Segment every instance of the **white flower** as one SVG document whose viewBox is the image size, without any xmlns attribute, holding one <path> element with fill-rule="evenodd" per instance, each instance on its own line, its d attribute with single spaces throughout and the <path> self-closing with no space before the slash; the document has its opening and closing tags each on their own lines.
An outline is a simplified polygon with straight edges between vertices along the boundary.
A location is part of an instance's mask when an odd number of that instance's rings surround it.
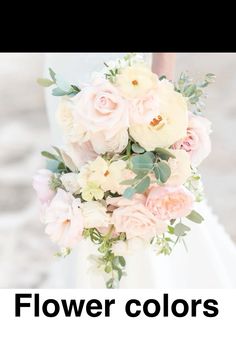
<svg viewBox="0 0 236 354">
<path fill-rule="evenodd" d="M 80 186 L 79 182 L 78 173 L 66 173 L 61 176 L 60 179 L 63 185 L 67 191 L 73 194 L 78 194 L 80 190 Z"/>
<path fill-rule="evenodd" d="M 186 136 L 188 123 L 188 114 L 186 101 L 182 95 L 174 90 L 174 88 L 172 84 L 166 80 L 159 81 L 157 90 L 159 98 L 160 108 L 160 113 L 151 120 L 149 124 L 132 124 L 129 130 L 132 137 L 143 147 L 148 151 L 152 151 L 157 147 L 162 147 L 167 148 L 179 140 Z"/>
<path fill-rule="evenodd" d="M 128 143 L 128 133 L 127 129 L 122 129 L 111 138 L 107 138 L 105 133 L 103 132 L 99 132 L 92 134 L 90 134 L 90 140 L 94 150 L 97 154 L 103 154 L 107 152 L 119 153 L 123 151 L 126 147 Z"/>
<path fill-rule="evenodd" d="M 96 228 L 101 227 L 106 227 L 109 225 L 110 221 L 110 217 L 108 213 L 106 211 L 106 207 L 105 207 L 100 203 L 96 201 L 88 201 L 90 202 L 86 202 L 81 205 L 81 209 L 84 220 L 84 226 L 85 228 L 89 228 L 96 227 Z"/>
<path fill-rule="evenodd" d="M 152 72 L 150 68 L 149 68 L 144 64 L 135 64 L 135 65 L 124 68 L 118 76 L 117 74 L 116 84 L 119 90 L 124 97 L 128 99 L 131 99 L 143 97 L 148 91 L 156 88 L 157 86 L 158 79 L 157 75 Z"/>
<path fill-rule="evenodd" d="M 56 195 L 52 200 L 49 206 L 44 213 L 44 221 L 47 225 L 45 231 L 45 233 L 49 235 L 53 241 L 57 243 L 62 247 L 69 248 L 73 247 L 76 243 L 82 239 L 83 225 L 83 219 L 80 207 L 80 200 L 75 198 L 70 194 L 59 188 Z"/>
<path fill-rule="evenodd" d="M 56 113 L 56 117 L 59 123 L 66 138 L 66 140 L 72 143 L 78 142 L 81 143 L 87 140 L 85 131 L 80 124 L 76 121 L 74 111 L 74 105 L 73 100 L 71 100 L 67 98 L 62 98 L 59 103 L 59 105 Z"/>
<path fill-rule="evenodd" d="M 115 161 L 110 163 L 106 161 L 99 155 L 95 160 L 82 167 L 79 176 L 79 182 L 82 188 L 82 191 L 86 190 L 91 183 L 93 188 L 95 187 L 101 191 L 104 192 L 109 190 L 113 193 L 120 191 L 120 182 L 124 180 L 124 174 L 126 170 L 126 162 L 122 160 Z M 100 199 L 99 197 L 95 199 Z"/>
<path fill-rule="evenodd" d="M 172 186 L 178 186 L 184 184 L 189 177 L 191 176 L 190 156 L 189 155 L 186 151 L 182 150 L 174 150 L 170 149 L 169 151 L 176 157 L 174 158 L 169 158 L 168 163 L 171 170 L 171 174 L 166 184 Z"/>
</svg>

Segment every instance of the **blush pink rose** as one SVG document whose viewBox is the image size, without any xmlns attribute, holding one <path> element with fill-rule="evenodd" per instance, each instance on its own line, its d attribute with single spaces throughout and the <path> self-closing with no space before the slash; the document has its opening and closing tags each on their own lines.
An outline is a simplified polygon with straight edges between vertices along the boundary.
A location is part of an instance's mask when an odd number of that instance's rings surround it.
<svg viewBox="0 0 236 354">
<path fill-rule="evenodd" d="M 128 113 L 128 108 L 127 101 L 123 99 L 116 88 L 106 80 L 99 79 L 95 81 L 93 85 L 85 87 L 75 98 L 75 118 L 83 127 L 88 132 L 95 133 L 104 132 L 106 139 L 108 139 L 124 128 L 128 128 L 129 124 Z"/>
<path fill-rule="evenodd" d="M 155 187 L 152 187 L 149 192 L 147 197 L 146 204 L 147 209 L 156 216 L 159 220 L 167 220 L 174 219 L 187 216 L 191 211 L 193 207 L 194 199 L 193 195 L 183 186 L 177 187 L 168 187 L 159 186 Z"/>
<path fill-rule="evenodd" d="M 44 221 L 47 225 L 45 229 L 46 234 L 48 234 L 54 242 L 58 243 L 62 247 L 73 247 L 77 242 L 81 240 L 82 236 L 83 228 L 83 220 L 82 213 L 79 207 L 80 201 L 76 199 L 69 193 L 61 189 L 57 189 L 57 193 L 44 213 Z"/>
<path fill-rule="evenodd" d="M 33 178 L 33 182 L 32 184 L 37 194 L 38 198 L 42 204 L 49 204 L 53 197 L 54 197 L 55 193 L 52 189 L 50 189 L 49 183 L 53 174 L 50 170 L 46 169 L 40 169 Z"/>
<path fill-rule="evenodd" d="M 112 198 L 107 198 L 107 203 L 113 205 L 111 206 L 116 207 L 113 211 L 111 222 L 115 227 L 116 232 L 125 232 L 128 240 L 135 237 L 140 237 L 148 241 L 152 239 L 153 237 L 166 231 L 167 227 L 166 223 L 159 220 L 145 207 L 146 199 L 144 195 L 136 195 L 130 200 L 122 197 Z"/>
<path fill-rule="evenodd" d="M 197 116 L 189 112 L 189 121 L 187 131 L 187 136 L 176 143 L 173 146 L 174 149 L 183 149 L 190 154 L 191 162 L 193 166 L 198 166 L 209 154 L 211 150 L 211 143 L 209 135 L 211 131 L 211 122 L 206 118 L 199 116 Z"/>
<path fill-rule="evenodd" d="M 160 107 L 159 103 L 158 94 L 156 90 L 150 90 L 143 98 L 131 100 L 129 106 L 129 110 L 130 120 L 131 124 L 148 124 L 156 117 L 160 114 Z"/>
</svg>

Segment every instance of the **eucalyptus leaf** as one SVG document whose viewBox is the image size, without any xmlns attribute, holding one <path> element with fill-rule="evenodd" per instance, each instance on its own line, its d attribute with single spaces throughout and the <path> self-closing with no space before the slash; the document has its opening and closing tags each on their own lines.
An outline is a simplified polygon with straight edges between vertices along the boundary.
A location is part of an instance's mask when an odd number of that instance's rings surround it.
<svg viewBox="0 0 236 354">
<path fill-rule="evenodd" d="M 129 199 L 133 198 L 132 197 L 135 193 L 135 189 L 131 187 L 127 187 L 129 188 L 126 188 L 123 194 L 123 197 Z"/>
<path fill-rule="evenodd" d="M 188 97 L 192 96 L 196 89 L 196 85 L 195 84 L 191 84 L 187 86 L 186 87 L 184 90 L 184 96 Z"/>
<path fill-rule="evenodd" d="M 185 217 L 190 220 L 191 220 L 191 221 L 199 224 L 203 222 L 204 220 L 204 218 L 197 212 L 193 210 L 188 216 Z"/>
<path fill-rule="evenodd" d="M 128 179 L 123 181 L 118 184 L 122 185 L 133 185 L 135 183 L 136 179 L 135 178 L 133 179 Z"/>
<path fill-rule="evenodd" d="M 55 83 L 56 80 L 55 79 L 56 73 L 50 68 L 49 67 L 49 72 L 50 76 L 54 83 Z"/>
<path fill-rule="evenodd" d="M 38 78 L 37 81 L 38 84 L 44 87 L 49 87 L 53 85 L 55 83 L 49 79 L 43 78 Z"/>
<path fill-rule="evenodd" d="M 122 267 L 124 267 L 126 264 L 125 258 L 123 256 L 119 256 L 119 262 Z"/>
<path fill-rule="evenodd" d="M 57 74 L 55 76 L 56 83 L 59 88 L 63 91 L 66 92 L 70 92 L 72 87 L 71 86 L 68 82 L 64 80 L 64 79 L 61 75 Z"/>
<path fill-rule="evenodd" d="M 167 181 L 171 174 L 171 170 L 169 166 L 166 162 L 161 161 L 156 164 L 155 163 L 154 172 L 156 177 L 158 181 L 162 182 L 160 183 L 165 183 Z"/>
<path fill-rule="evenodd" d="M 181 236 L 185 236 L 187 234 L 185 233 L 191 230 L 188 226 L 183 224 L 184 223 L 179 222 L 181 223 L 176 224 L 174 228 L 174 234 L 179 237 Z"/>
<path fill-rule="evenodd" d="M 62 90 L 58 87 L 54 88 L 52 91 L 52 95 L 55 96 L 63 96 L 68 95 L 68 93 Z"/>
<path fill-rule="evenodd" d="M 131 159 L 131 163 L 132 169 L 136 174 L 143 173 L 148 173 L 153 167 L 153 157 L 147 151 L 145 154 L 133 156 Z"/>
<path fill-rule="evenodd" d="M 132 145 L 132 151 L 139 154 L 140 153 L 144 153 L 145 151 L 146 150 L 139 145 L 140 144 L 135 143 L 133 144 Z"/>
<path fill-rule="evenodd" d="M 53 160 L 60 161 L 58 157 L 55 155 L 47 151 L 43 151 L 42 150 L 41 155 L 49 159 Z"/>
<path fill-rule="evenodd" d="M 145 178 L 138 183 L 135 187 L 135 192 L 138 193 L 143 193 L 147 190 L 150 185 L 150 178 L 151 177 L 147 176 Z"/>
<path fill-rule="evenodd" d="M 160 158 L 160 159 L 168 161 L 169 158 L 176 158 L 174 154 L 173 154 L 168 150 L 163 148 L 159 148 L 159 147 L 155 149 L 155 151 Z"/>
</svg>

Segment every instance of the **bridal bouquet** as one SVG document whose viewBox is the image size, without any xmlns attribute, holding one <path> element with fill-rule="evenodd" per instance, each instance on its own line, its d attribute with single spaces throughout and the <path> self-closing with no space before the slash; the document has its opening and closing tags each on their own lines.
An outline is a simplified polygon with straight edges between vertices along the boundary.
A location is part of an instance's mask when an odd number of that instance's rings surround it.
<svg viewBox="0 0 236 354">
<path fill-rule="evenodd" d="M 56 118 L 61 126 L 64 138 L 64 145 L 60 148 L 54 146 L 55 153 L 43 151 L 42 155 L 51 160 L 48 169 L 39 170 L 34 179 L 33 184 L 41 203 L 41 219 L 46 225 L 45 231 L 60 247 L 58 256 L 66 256 L 81 240 L 86 239 L 97 245 L 97 255 L 91 255 L 91 259 L 96 262 L 96 266 L 104 273 L 107 288 L 118 288 L 120 279 L 125 275 L 126 257 L 150 246 L 159 254 L 169 255 L 177 242 L 182 241 L 190 230 L 189 222 L 202 223 L 203 217 L 194 210 L 194 204 L 202 199 L 202 190 L 201 177 L 197 170 L 198 165 L 209 154 L 211 146 L 209 136 L 211 123 L 201 115 L 203 89 L 214 80 L 214 74 L 207 74 L 203 81 L 194 83 L 186 74 L 182 74 L 176 83 L 169 82 L 164 76 L 159 77 L 151 71 L 140 55 L 130 54 L 112 62 L 104 63 L 104 69 L 98 73 L 93 73 L 90 83 L 80 87 L 68 83 L 50 68 L 50 79 L 38 79 L 39 83 L 45 87 L 53 86 L 52 95 L 62 96 L 56 114 Z"/>
</svg>

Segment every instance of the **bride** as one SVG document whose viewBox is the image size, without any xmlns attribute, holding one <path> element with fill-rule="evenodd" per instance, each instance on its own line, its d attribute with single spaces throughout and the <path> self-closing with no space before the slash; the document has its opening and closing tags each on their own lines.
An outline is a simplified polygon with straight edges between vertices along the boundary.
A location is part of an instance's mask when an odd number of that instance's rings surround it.
<svg viewBox="0 0 236 354">
<path fill-rule="evenodd" d="M 151 249 L 141 251 L 137 254 L 127 257 L 127 276 L 122 278 L 120 288 L 236 288 L 236 247 L 212 213 L 206 202 L 202 202 L 195 208 L 204 216 L 205 222 L 200 225 L 193 225 L 187 239 L 188 252 L 181 243 L 177 245 L 170 256 L 155 255 Z M 105 283 L 103 277 L 91 265 L 87 258 L 91 254 L 96 253 L 96 248 L 85 240 L 79 244 L 78 248 L 73 250 L 72 255 L 62 260 L 55 261 L 52 265 L 49 277 L 45 287 L 78 288 L 103 288 Z M 104 62 L 122 57 L 125 53 L 62 53 L 60 54 L 47 54 L 45 60 L 45 70 L 50 67 L 70 82 L 85 83 L 89 81 L 91 73 L 101 69 Z M 159 53 L 149 54 L 145 53 L 144 57 L 155 73 L 159 75 L 165 75 L 170 81 L 174 77 L 175 54 L 167 53 Z M 56 121 L 55 116 L 58 101 L 47 89 L 46 102 L 53 142 L 54 145 L 60 145 L 62 141 L 61 133 Z"/>
</svg>

